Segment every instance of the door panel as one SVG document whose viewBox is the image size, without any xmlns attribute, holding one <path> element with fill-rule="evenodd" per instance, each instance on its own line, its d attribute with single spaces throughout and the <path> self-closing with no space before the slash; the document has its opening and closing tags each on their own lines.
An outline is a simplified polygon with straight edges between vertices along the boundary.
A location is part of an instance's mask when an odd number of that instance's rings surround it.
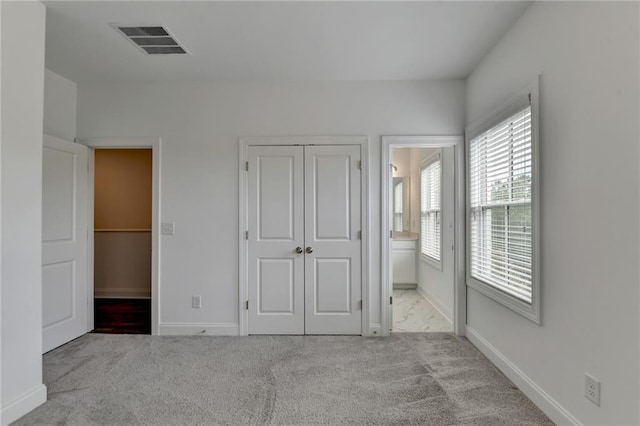
<svg viewBox="0 0 640 426">
<path fill-rule="evenodd" d="M 315 297 L 314 311 L 315 315 L 332 314 L 351 314 L 351 276 L 350 259 L 316 258 L 314 264 L 314 299 Z"/>
<path fill-rule="evenodd" d="M 74 312 L 73 294 L 74 289 L 77 285 L 74 278 L 74 272 L 75 266 L 73 261 L 69 261 L 47 265 L 43 265 L 42 279 L 44 284 L 42 297 L 45 304 L 43 311 L 43 326 L 46 328 L 61 322 L 72 319 Z"/>
<path fill-rule="evenodd" d="M 87 298 L 88 290 L 87 261 L 87 181 L 88 147 L 45 135 L 43 153 L 43 201 L 42 240 L 43 332 L 43 352 L 48 351 L 69 341 L 87 332 Z"/>
<path fill-rule="evenodd" d="M 358 165 L 360 158 L 360 146 L 307 146 L 305 152 L 305 243 L 313 252 L 305 254 L 305 334 L 361 334 L 361 243 L 359 236 L 361 221 L 360 202 L 360 172 Z"/>
<path fill-rule="evenodd" d="M 291 259 L 259 259 L 259 270 L 257 278 L 258 296 L 258 314 L 294 314 L 295 291 L 294 270 L 294 261 Z"/>
<path fill-rule="evenodd" d="M 349 166 L 350 156 L 346 155 L 319 155 L 313 154 L 313 147 L 311 152 L 307 151 L 306 155 L 313 155 L 313 191 L 315 195 L 313 206 L 312 217 L 307 216 L 314 222 L 312 241 L 326 240 L 350 240 L 351 231 L 350 174 L 352 170 Z M 328 147 L 333 151 L 334 147 Z"/>
<path fill-rule="evenodd" d="M 248 198 L 249 216 L 249 268 L 248 272 L 249 294 L 249 334 L 304 334 L 304 255 L 295 252 L 295 248 L 304 246 L 303 214 L 304 210 L 303 189 L 303 147 L 266 147 L 249 147 Z"/>
<path fill-rule="evenodd" d="M 257 201 L 258 211 L 258 240 L 292 241 L 294 237 L 296 197 L 294 190 L 295 157 L 289 156 L 279 157 L 257 156 L 256 161 L 256 168 L 259 188 Z"/>
</svg>

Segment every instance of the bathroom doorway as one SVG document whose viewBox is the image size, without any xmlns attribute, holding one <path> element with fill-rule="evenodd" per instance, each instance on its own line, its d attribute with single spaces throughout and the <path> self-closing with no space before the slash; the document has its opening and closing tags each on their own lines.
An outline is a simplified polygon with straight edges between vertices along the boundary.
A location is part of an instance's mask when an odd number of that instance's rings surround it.
<svg viewBox="0 0 640 426">
<path fill-rule="evenodd" d="M 389 293 L 389 307 L 387 321 L 390 332 L 458 332 L 454 326 L 459 310 L 456 306 L 458 277 L 459 253 L 456 249 L 456 225 L 464 218 L 456 209 L 461 207 L 455 198 L 458 194 L 456 174 L 458 146 L 446 137 L 439 145 L 436 138 L 429 138 L 421 143 L 420 137 L 411 137 L 409 141 L 398 138 L 384 138 L 383 148 L 388 158 L 383 177 L 384 184 L 383 205 L 385 214 L 383 232 L 390 237 L 383 247 L 383 285 Z"/>
</svg>

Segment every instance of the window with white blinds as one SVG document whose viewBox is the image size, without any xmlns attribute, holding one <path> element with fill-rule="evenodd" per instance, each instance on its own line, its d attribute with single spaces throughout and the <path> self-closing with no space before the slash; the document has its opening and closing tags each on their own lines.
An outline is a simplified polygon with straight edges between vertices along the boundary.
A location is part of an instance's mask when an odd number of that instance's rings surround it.
<svg viewBox="0 0 640 426">
<path fill-rule="evenodd" d="M 533 225 L 532 205 L 533 179 L 532 156 L 532 108 L 529 104 L 472 139 L 469 144 L 469 160 L 470 244 L 470 271 L 471 277 L 527 304 L 532 304 L 533 270 Z"/>
<path fill-rule="evenodd" d="M 401 181 L 394 185 L 394 202 L 393 206 L 394 210 L 394 224 L 393 231 L 398 232 L 403 232 L 403 182 Z"/>
<path fill-rule="evenodd" d="M 440 155 L 439 154 L 426 160 L 421 169 L 421 179 L 420 183 L 421 199 L 421 229 L 420 233 L 421 253 L 436 262 L 440 262 L 441 256 L 441 162 Z"/>
</svg>

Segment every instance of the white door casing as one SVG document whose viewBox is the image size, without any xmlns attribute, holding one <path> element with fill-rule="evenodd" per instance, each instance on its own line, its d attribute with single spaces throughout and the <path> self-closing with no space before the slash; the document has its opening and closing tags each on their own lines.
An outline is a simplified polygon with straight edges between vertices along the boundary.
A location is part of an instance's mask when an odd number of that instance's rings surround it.
<svg viewBox="0 0 640 426">
<path fill-rule="evenodd" d="M 248 310 L 249 334 L 362 334 L 361 223 L 361 203 L 360 146 L 350 146 L 249 146 L 247 151 L 248 167 L 247 177 L 248 215 Z"/>
<path fill-rule="evenodd" d="M 392 215 L 391 199 L 392 177 L 390 168 L 392 148 L 434 148 L 453 147 L 454 153 L 454 203 L 453 210 L 454 246 L 454 273 L 453 284 L 454 292 L 453 313 L 454 333 L 459 336 L 464 336 L 466 329 L 466 282 L 465 259 L 466 252 L 465 243 L 465 217 L 464 138 L 460 136 L 382 136 L 381 167 L 382 184 L 381 201 L 387 218 L 381 220 L 381 273 L 382 281 L 381 290 L 382 300 L 388 302 L 392 294 L 391 237 L 392 224 L 390 219 Z M 391 303 L 382 308 L 382 335 L 389 335 L 393 322 L 393 312 Z"/>
<path fill-rule="evenodd" d="M 304 248 L 303 147 L 264 146 L 260 147 L 251 146 L 249 150 L 248 193 L 249 219 L 249 263 L 248 267 L 249 293 L 249 334 L 304 334 L 304 254 L 300 251 Z"/>
<path fill-rule="evenodd" d="M 305 334 L 361 334 L 361 254 L 360 169 L 360 146 L 307 146 L 305 152 Z"/>
<path fill-rule="evenodd" d="M 45 135 L 43 151 L 43 195 L 42 250 L 43 352 L 47 352 L 87 332 L 88 285 L 87 264 L 88 247 L 87 198 L 88 147 Z"/>
</svg>

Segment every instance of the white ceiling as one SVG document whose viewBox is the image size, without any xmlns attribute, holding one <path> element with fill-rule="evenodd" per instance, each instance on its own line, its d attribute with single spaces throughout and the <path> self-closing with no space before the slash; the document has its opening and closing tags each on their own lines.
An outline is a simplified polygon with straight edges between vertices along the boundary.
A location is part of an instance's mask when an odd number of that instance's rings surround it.
<svg viewBox="0 0 640 426">
<path fill-rule="evenodd" d="M 137 1 L 45 1 L 47 8 L 46 67 L 76 82 L 124 82 L 220 80 L 412 80 L 466 77 L 482 58 L 527 8 L 531 2 L 443 2 L 193 2 L 185 1 L 159 2 Z M 111 27 L 110 23 L 140 25 L 165 25 L 192 55 L 147 56 Z"/>
</svg>

